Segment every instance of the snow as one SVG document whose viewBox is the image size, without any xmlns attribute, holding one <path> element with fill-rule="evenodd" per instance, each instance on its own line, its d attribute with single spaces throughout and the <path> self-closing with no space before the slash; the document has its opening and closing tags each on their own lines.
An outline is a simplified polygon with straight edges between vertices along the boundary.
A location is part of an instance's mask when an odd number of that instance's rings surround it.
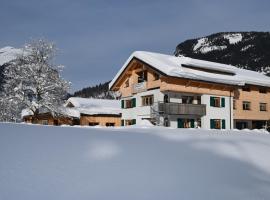
<svg viewBox="0 0 270 200">
<path fill-rule="evenodd" d="M 264 134 L 259 131 L 224 131 L 196 129 L 176 129 L 156 127 L 148 128 L 131 127 L 127 128 L 98 128 L 58 127 L 34 125 L 1 123 L 0 128 L 0 199 L 10 200 L 19 199 L 35 200 L 60 199 L 71 200 L 78 199 L 82 200 L 95 199 L 127 199 L 131 200 L 144 199 L 162 200 L 167 199 L 218 200 L 239 199 L 270 199 L 270 134 Z"/>
<path fill-rule="evenodd" d="M 207 38 L 202 38 L 198 39 L 197 43 L 193 48 L 194 52 L 199 51 L 202 53 L 207 53 L 211 51 L 218 50 L 222 50 L 227 48 L 227 46 L 217 46 L 211 45 L 211 41 L 210 43 Z"/>
<path fill-rule="evenodd" d="M 0 51 L 0 66 L 13 60 L 20 54 L 22 53 L 22 50 L 7 46 L 8 47 L 1 48 Z"/>
<path fill-rule="evenodd" d="M 248 45 L 244 47 L 240 50 L 242 51 L 245 51 L 254 46 L 255 45 Z"/>
<path fill-rule="evenodd" d="M 193 50 L 195 51 L 203 46 L 208 40 L 207 38 L 202 38 L 198 40 L 196 45 L 194 46 Z"/>
<path fill-rule="evenodd" d="M 246 84 L 251 84 L 270 87 L 270 78 L 260 73 L 242 69 L 229 65 L 201 60 L 189 58 L 190 57 L 177 57 L 169 55 L 157 53 L 142 51 L 136 51 L 130 56 L 116 75 L 109 85 L 110 89 L 126 68 L 131 60 L 134 58 L 140 59 L 141 60 L 160 71 L 169 76 L 187 78 L 197 80 L 209 81 L 219 83 L 242 86 Z M 223 72 L 228 72 L 234 74 L 234 76 L 221 74 L 205 72 L 187 67 L 183 67 L 183 65 L 187 65 L 203 69 L 208 69 Z"/>
<path fill-rule="evenodd" d="M 227 46 L 223 45 L 225 46 L 206 46 L 201 48 L 200 51 L 203 53 L 207 53 L 211 51 L 218 50 L 222 50 L 227 48 Z"/>
<path fill-rule="evenodd" d="M 74 97 L 70 97 L 66 102 L 66 103 L 57 110 L 59 113 L 70 117 L 80 118 L 80 115 L 83 114 L 95 115 L 100 114 L 112 114 L 117 115 L 121 114 L 120 101 L 118 100 L 100 99 L 86 98 Z M 31 115 L 33 115 L 32 111 L 28 109 L 23 109 L 22 112 L 21 116 L 23 117 Z M 67 106 L 71 103 L 74 107 L 69 107 Z M 46 113 L 49 111 L 47 110 L 44 111 L 39 113 Z"/>
<path fill-rule="evenodd" d="M 88 98 L 72 97 L 68 99 L 65 105 L 66 106 L 70 103 L 75 107 L 73 108 L 82 114 L 87 114 L 91 115 L 96 114 L 119 114 L 123 111 L 121 111 L 120 102 L 119 100 L 99 99 Z"/>
<path fill-rule="evenodd" d="M 241 41 L 242 41 L 242 37 L 241 33 L 235 33 L 233 34 L 227 34 L 223 36 L 225 39 L 228 39 L 230 44 L 235 44 Z"/>
</svg>

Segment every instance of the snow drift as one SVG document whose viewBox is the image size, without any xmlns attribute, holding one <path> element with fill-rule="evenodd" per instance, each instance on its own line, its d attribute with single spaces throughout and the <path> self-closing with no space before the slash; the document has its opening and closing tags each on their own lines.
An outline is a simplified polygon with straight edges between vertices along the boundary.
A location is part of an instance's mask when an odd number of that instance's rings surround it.
<svg viewBox="0 0 270 200">
<path fill-rule="evenodd" d="M 85 200 L 94 199 L 140 200 L 189 199 L 223 200 L 234 199 L 270 199 L 270 135 L 252 131 L 222 131 L 173 129 L 152 127 L 109 128 L 47 127 L 35 125 L 7 124 L 0 124 L 0 198 L 5 200 L 24 199 L 30 200 L 75 199 Z"/>
</svg>

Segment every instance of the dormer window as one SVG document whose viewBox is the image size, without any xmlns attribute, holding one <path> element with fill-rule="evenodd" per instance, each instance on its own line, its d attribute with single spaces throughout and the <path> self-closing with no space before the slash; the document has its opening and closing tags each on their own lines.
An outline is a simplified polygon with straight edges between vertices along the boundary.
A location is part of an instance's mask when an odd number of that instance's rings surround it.
<svg viewBox="0 0 270 200">
<path fill-rule="evenodd" d="M 137 73 L 138 75 L 138 83 L 141 83 L 147 81 L 147 71 L 142 71 Z"/>
</svg>

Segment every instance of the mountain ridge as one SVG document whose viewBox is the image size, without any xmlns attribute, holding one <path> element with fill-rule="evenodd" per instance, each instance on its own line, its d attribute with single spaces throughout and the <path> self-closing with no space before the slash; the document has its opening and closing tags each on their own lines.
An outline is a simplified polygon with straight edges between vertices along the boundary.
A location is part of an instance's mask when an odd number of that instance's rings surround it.
<svg viewBox="0 0 270 200">
<path fill-rule="evenodd" d="M 252 31 L 250 32 L 222 32 L 216 33 L 206 36 L 187 40 L 177 45 L 177 46 L 174 52 L 174 56 L 185 56 L 193 58 L 216 62 L 233 65 L 237 67 L 265 73 L 266 75 L 270 75 L 270 32 L 258 32 Z"/>
</svg>

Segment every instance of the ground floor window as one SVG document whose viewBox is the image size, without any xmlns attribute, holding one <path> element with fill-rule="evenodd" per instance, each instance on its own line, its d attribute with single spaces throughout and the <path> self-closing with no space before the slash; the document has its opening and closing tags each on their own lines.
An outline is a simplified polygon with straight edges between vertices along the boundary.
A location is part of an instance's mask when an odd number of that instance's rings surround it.
<svg viewBox="0 0 270 200">
<path fill-rule="evenodd" d="M 125 120 L 125 126 L 135 125 L 136 123 L 136 119 L 132 119 L 128 120 Z"/>
<path fill-rule="evenodd" d="M 248 128 L 248 122 L 236 122 L 236 128 L 242 130 L 240 129 L 244 129 Z"/>
<path fill-rule="evenodd" d="M 54 125 L 56 126 L 60 125 L 59 124 L 58 120 L 54 120 Z"/>
<path fill-rule="evenodd" d="M 220 120 L 222 119 L 211 119 L 210 122 L 210 128 L 213 129 L 225 129 L 226 128 L 225 119 Z"/>
<path fill-rule="evenodd" d="M 109 127 L 114 126 L 115 126 L 115 123 L 106 123 L 106 126 L 108 127 L 111 126 Z"/>
<path fill-rule="evenodd" d="M 96 122 L 89 122 L 89 126 L 96 126 L 100 124 Z"/>
<path fill-rule="evenodd" d="M 48 125 L 48 120 L 42 120 L 42 125 Z"/>
<path fill-rule="evenodd" d="M 186 119 L 178 118 L 177 122 L 178 128 L 195 128 L 195 119 Z"/>
</svg>

